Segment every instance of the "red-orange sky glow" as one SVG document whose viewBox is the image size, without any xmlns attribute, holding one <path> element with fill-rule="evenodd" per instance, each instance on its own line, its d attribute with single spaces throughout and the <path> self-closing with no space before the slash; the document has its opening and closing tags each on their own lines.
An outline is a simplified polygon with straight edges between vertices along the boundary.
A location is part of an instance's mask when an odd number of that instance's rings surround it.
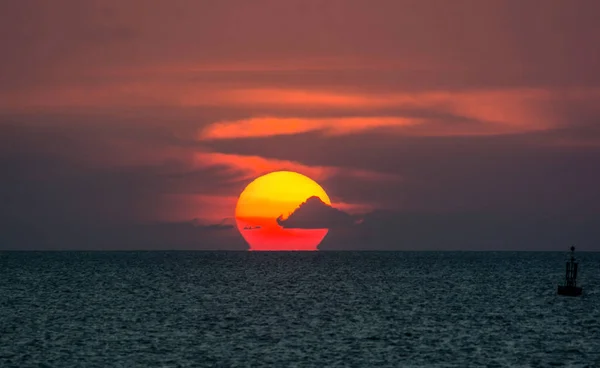
<svg viewBox="0 0 600 368">
<path fill-rule="evenodd" d="M 506 247 L 529 243 L 522 231 L 505 228 L 504 216 L 521 223 L 576 219 L 570 232 L 591 234 L 593 219 L 600 218 L 599 176 L 600 142 L 599 3 L 595 1 L 531 0 L 377 0 L 289 0 L 153 1 L 101 0 L 52 2 L 35 0 L 0 3 L 0 80 L 0 135 L 7 144 L 0 145 L 0 175 L 7 179 L 0 182 L 0 224 L 6 228 L 5 244 L 85 244 L 88 234 L 107 234 L 107 243 L 144 248 L 145 242 L 167 244 L 172 237 L 184 249 L 247 249 L 250 244 L 266 243 L 263 231 L 241 236 L 235 218 L 239 196 L 252 181 L 274 171 L 291 171 L 307 176 L 326 189 L 333 206 L 349 216 L 364 215 L 364 222 L 331 228 L 319 247 L 334 249 L 370 244 L 387 249 L 418 243 L 426 232 L 410 221 L 418 216 L 432 216 L 426 222 L 443 224 L 443 234 L 427 243 L 434 249 L 451 238 L 460 249 L 460 225 L 439 218 L 491 218 L 481 226 L 481 248 Z M 322 230 L 306 230 L 301 233 L 321 237 Z M 190 225 L 189 234 L 169 227 Z M 521 238 L 500 240 L 505 232 Z M 346 217 L 332 212 L 342 224 Z M 548 224 L 548 234 L 559 229 Z"/>
</svg>

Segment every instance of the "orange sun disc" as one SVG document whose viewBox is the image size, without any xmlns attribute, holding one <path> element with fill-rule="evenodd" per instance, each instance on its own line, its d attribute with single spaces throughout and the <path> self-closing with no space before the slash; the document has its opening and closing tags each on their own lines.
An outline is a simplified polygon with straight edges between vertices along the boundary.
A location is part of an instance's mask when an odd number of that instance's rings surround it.
<svg viewBox="0 0 600 368">
<path fill-rule="evenodd" d="M 252 250 L 281 251 L 314 251 L 328 233 L 328 229 L 291 229 L 281 227 L 277 221 L 278 217 L 286 218 L 301 204 L 311 197 L 318 196 L 326 205 L 332 205 L 329 197 L 320 185 L 313 180 L 299 173 L 288 171 L 277 171 L 259 177 L 250 183 L 241 194 L 236 205 L 235 214 L 238 229 Z"/>
</svg>

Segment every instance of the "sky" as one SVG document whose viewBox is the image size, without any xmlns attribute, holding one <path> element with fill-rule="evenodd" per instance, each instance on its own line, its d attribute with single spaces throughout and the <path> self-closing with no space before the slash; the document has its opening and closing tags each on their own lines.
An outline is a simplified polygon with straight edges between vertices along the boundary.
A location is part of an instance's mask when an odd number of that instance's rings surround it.
<svg viewBox="0 0 600 368">
<path fill-rule="evenodd" d="M 600 250 L 600 22 L 600 4 L 595 0 L 320 0 L 223 0 L 217 1 L 13 0 L 0 2 L 0 249 L 248 249 L 232 222 L 236 200 L 247 184 L 259 175 L 276 170 L 294 170 L 321 183 L 336 208 L 358 218 L 351 226 L 330 231 L 320 249 L 563 250 L 573 244 L 584 250 Z"/>
</svg>

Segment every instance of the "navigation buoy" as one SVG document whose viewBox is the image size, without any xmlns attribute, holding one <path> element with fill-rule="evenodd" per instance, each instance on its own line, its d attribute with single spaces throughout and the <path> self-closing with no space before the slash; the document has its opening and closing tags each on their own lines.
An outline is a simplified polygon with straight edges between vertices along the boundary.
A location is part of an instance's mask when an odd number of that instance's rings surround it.
<svg viewBox="0 0 600 368">
<path fill-rule="evenodd" d="M 573 245 L 570 249 L 570 256 L 566 263 L 566 268 L 565 281 L 564 285 L 558 285 L 558 295 L 571 296 L 578 296 L 582 294 L 582 287 L 577 287 L 576 283 L 578 268 L 578 263 L 574 256 L 575 247 Z"/>
</svg>

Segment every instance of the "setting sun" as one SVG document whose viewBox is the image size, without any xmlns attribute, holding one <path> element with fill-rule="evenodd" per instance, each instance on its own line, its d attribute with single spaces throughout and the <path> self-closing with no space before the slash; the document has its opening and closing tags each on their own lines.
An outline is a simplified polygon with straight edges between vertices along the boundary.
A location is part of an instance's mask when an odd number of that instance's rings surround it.
<svg viewBox="0 0 600 368">
<path fill-rule="evenodd" d="M 292 229 L 284 228 L 278 224 L 277 219 L 281 218 L 285 219 L 301 204 L 311 197 L 319 197 L 326 205 L 332 205 L 329 197 L 320 185 L 311 179 L 301 174 L 289 171 L 278 171 L 261 176 L 250 183 L 241 194 L 238 200 L 235 212 L 237 226 L 243 237 L 249 244 L 251 250 L 316 250 L 319 244 L 327 234 L 328 229 Z"/>
</svg>

